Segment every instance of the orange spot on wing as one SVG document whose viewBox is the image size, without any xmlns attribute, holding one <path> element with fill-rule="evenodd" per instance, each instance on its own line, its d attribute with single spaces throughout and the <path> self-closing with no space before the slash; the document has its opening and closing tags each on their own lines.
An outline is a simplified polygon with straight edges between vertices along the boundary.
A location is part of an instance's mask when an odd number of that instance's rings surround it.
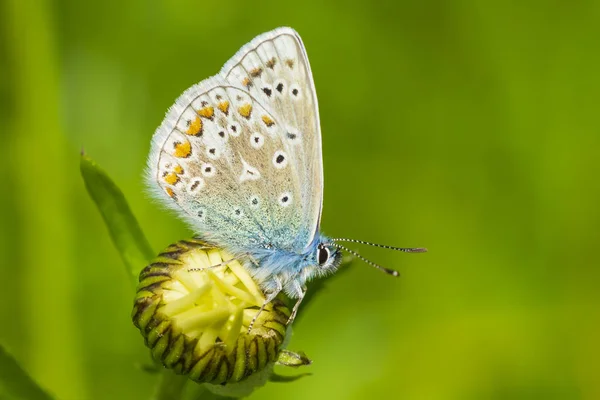
<svg viewBox="0 0 600 400">
<path fill-rule="evenodd" d="M 186 134 L 194 136 L 200 136 L 202 132 L 203 125 L 201 120 L 198 116 L 189 125 L 187 131 L 186 129 Z"/>
<path fill-rule="evenodd" d="M 228 112 L 230 104 L 228 101 L 224 101 L 220 103 L 217 105 L 218 109 L 226 115 L 228 115 Z"/>
<path fill-rule="evenodd" d="M 205 107 L 197 111 L 197 112 L 200 116 L 205 118 L 212 119 L 214 115 L 214 108 L 211 106 L 207 107 Z"/>
<path fill-rule="evenodd" d="M 263 115 L 262 118 L 262 120 L 267 127 L 270 127 L 276 123 L 267 115 Z"/>
<path fill-rule="evenodd" d="M 165 182 L 171 185 L 174 185 L 179 182 L 180 179 L 176 173 L 168 173 L 164 178 Z"/>
<path fill-rule="evenodd" d="M 183 143 L 179 142 L 175 142 L 174 145 L 174 156 L 180 158 L 186 158 L 190 156 L 191 154 L 191 142 L 187 141 Z"/>
<path fill-rule="evenodd" d="M 183 174 L 184 170 L 183 169 L 180 165 L 178 165 L 174 168 L 174 172 L 177 174 Z"/>
<path fill-rule="evenodd" d="M 253 69 L 250 71 L 250 76 L 254 78 L 255 77 L 260 77 L 263 71 L 262 68 L 258 67 Z"/>
<path fill-rule="evenodd" d="M 247 119 L 249 119 L 252 111 L 252 105 L 249 103 L 239 107 L 238 110 L 239 114 L 243 117 Z"/>
<path fill-rule="evenodd" d="M 287 59 L 285 62 L 290 69 L 293 69 L 294 64 L 294 60 L 292 59 Z"/>
<path fill-rule="evenodd" d="M 172 188 L 168 187 L 166 188 L 165 189 L 166 193 L 172 198 L 175 198 L 176 197 L 174 192 Z"/>
<path fill-rule="evenodd" d="M 273 69 L 276 63 L 277 59 L 274 57 L 267 61 L 266 66 L 271 69 Z"/>
<path fill-rule="evenodd" d="M 249 77 L 245 77 L 242 81 L 242 85 L 247 88 L 250 88 L 252 85 L 252 83 Z"/>
</svg>

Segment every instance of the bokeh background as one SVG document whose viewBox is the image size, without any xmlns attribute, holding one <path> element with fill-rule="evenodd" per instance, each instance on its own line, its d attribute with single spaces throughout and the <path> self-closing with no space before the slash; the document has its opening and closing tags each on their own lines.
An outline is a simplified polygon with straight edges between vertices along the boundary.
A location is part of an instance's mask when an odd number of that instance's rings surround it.
<svg viewBox="0 0 600 400">
<path fill-rule="evenodd" d="M 600 272 L 598 258 L 600 215 L 600 121 L 600 3 L 595 1 L 468 1 L 328 2 L 154 1 L 2 0 L 0 4 L 0 264 L 0 340 L 43 387 L 61 399 L 149 399 L 156 378 L 138 368 L 148 357 L 140 335 L 129 321 L 133 293 L 120 259 L 95 208 L 86 193 L 77 168 L 82 147 L 107 170 L 124 191 L 155 250 L 191 235 L 185 226 L 146 197 L 141 178 L 152 133 L 175 98 L 188 86 L 217 72 L 225 61 L 255 35 L 282 25 L 292 26 L 302 35 L 310 57 L 321 108 L 326 186 L 323 225 L 325 233 L 398 245 L 429 247 L 430 253 L 410 256 L 365 247 L 363 254 L 403 274 L 394 280 L 357 261 L 310 304 L 298 324 L 289 348 L 304 350 L 315 362 L 305 370 L 313 375 L 289 384 L 270 384 L 254 393 L 252 399 L 355 399 L 378 398 L 421 399 L 600 399 Z"/>
</svg>

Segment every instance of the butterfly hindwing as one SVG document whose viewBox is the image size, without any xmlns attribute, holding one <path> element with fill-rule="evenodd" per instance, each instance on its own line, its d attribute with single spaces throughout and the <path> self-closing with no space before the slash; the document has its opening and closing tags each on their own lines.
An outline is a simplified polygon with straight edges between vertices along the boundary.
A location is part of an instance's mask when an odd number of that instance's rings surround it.
<svg viewBox="0 0 600 400">
<path fill-rule="evenodd" d="M 317 107 L 310 72 L 301 41 L 291 29 L 281 28 L 257 37 L 228 62 L 220 74 L 188 89 L 176 102 L 155 134 L 149 162 L 149 182 L 170 207 L 184 211 L 186 218 L 200 234 L 218 244 L 240 251 L 257 246 L 272 247 L 299 252 L 311 241 L 318 224 L 322 198 L 322 167 Z M 237 82 L 245 73 L 250 82 Z"/>
</svg>

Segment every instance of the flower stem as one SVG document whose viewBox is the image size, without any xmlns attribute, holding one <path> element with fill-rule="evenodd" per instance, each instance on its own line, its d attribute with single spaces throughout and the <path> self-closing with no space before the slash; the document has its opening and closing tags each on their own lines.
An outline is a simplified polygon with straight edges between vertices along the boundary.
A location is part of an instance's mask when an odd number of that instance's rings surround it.
<svg viewBox="0 0 600 400">
<path fill-rule="evenodd" d="M 171 370 L 165 369 L 161 374 L 154 394 L 151 399 L 154 400 L 176 400 L 181 399 L 188 379 L 186 376 L 178 375 Z"/>
</svg>

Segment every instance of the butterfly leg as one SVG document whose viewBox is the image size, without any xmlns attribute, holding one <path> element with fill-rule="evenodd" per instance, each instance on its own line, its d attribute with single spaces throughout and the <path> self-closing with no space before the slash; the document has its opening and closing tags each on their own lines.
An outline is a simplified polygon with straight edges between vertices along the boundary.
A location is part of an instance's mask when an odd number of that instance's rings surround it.
<svg viewBox="0 0 600 400">
<path fill-rule="evenodd" d="M 298 293 L 299 297 L 294 306 L 291 314 L 287 322 L 287 325 L 289 325 L 293 322 L 295 318 L 300 305 L 305 296 L 308 287 L 304 286 L 300 287 L 298 284 L 297 290 L 298 288 Z"/>
<path fill-rule="evenodd" d="M 255 322 L 259 316 L 265 308 L 267 304 L 273 301 L 282 290 L 283 288 L 281 281 L 278 277 L 274 277 L 274 280 L 276 285 L 276 289 L 273 291 L 267 294 L 266 298 L 264 302 L 258 312 L 254 317 L 249 325 L 248 332 L 249 334 L 252 329 Z"/>
</svg>

